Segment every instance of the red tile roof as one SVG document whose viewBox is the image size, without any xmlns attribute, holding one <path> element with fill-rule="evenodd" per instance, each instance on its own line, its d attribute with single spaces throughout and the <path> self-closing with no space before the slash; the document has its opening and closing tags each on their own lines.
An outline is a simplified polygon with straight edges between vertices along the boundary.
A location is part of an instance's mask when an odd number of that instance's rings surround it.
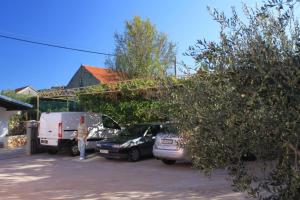
<svg viewBox="0 0 300 200">
<path fill-rule="evenodd" d="M 88 71 L 98 80 L 102 83 L 106 84 L 109 83 L 117 82 L 122 80 L 122 78 L 119 73 L 116 72 L 111 69 L 105 68 L 100 68 L 86 65 L 82 65 L 82 67 L 86 69 Z"/>
</svg>

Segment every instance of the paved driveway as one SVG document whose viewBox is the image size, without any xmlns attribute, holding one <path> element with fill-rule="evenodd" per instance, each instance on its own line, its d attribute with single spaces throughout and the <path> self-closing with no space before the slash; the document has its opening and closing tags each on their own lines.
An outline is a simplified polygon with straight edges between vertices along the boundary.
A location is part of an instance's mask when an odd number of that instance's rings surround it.
<svg viewBox="0 0 300 200">
<path fill-rule="evenodd" d="M 165 165 L 154 159 L 147 159 L 136 163 L 114 160 L 107 160 L 91 154 L 88 159 L 84 161 L 79 161 L 77 157 L 73 158 L 62 155 L 55 155 L 41 154 L 39 155 L 29 156 L 0 160 L 0 198 L 5 197 L 5 199 L 51 199 L 55 200 L 60 199 L 89 199 L 93 200 L 102 199 L 176 199 L 180 200 L 185 199 L 208 199 L 219 200 L 224 199 L 228 200 L 245 199 L 244 194 L 232 192 L 230 186 L 230 182 L 226 181 L 226 176 L 225 172 L 221 170 L 214 172 L 210 179 L 201 173 L 191 168 L 190 164 L 181 163 L 170 166 Z"/>
<path fill-rule="evenodd" d="M 26 151 L 25 147 L 18 147 L 20 148 L 10 149 L 0 148 L 0 160 L 3 160 L 12 158 L 21 157 L 25 156 L 26 152 Z"/>
</svg>

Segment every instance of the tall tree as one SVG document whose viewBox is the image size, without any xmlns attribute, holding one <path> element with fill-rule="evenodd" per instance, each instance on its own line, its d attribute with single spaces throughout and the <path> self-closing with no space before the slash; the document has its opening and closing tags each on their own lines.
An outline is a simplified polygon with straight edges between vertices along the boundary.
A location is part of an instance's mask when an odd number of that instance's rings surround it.
<svg viewBox="0 0 300 200">
<path fill-rule="evenodd" d="M 135 16 L 132 21 L 126 21 L 125 26 L 125 30 L 123 34 L 115 33 L 115 41 L 116 45 L 115 50 L 115 57 L 106 60 L 106 65 L 126 75 L 127 78 L 153 78 L 162 77 L 166 76 L 168 68 L 169 68 L 173 65 L 175 57 L 175 46 L 172 42 L 168 41 L 168 36 L 164 33 L 158 32 L 155 26 L 151 24 L 150 19 L 142 20 L 139 16 Z"/>
</svg>

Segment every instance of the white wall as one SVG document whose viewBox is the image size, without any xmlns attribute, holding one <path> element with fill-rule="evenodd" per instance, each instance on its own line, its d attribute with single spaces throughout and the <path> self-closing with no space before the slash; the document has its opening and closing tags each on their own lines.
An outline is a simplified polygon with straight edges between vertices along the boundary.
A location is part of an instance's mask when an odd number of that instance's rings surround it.
<svg viewBox="0 0 300 200">
<path fill-rule="evenodd" d="M 24 89 L 17 92 L 17 94 L 20 94 L 33 96 L 37 96 L 37 92 L 30 87 L 28 87 L 24 88 Z"/>
<path fill-rule="evenodd" d="M 8 122 L 10 117 L 14 114 L 18 113 L 18 111 L 6 111 L 6 109 L 2 107 L 0 107 L 0 143 L 3 143 L 4 138 L 8 133 Z"/>
</svg>

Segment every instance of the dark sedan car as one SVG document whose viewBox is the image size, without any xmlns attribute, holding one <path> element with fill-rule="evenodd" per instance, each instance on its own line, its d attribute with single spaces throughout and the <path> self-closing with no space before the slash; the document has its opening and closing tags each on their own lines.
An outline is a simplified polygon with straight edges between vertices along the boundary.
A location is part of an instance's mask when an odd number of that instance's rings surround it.
<svg viewBox="0 0 300 200">
<path fill-rule="evenodd" d="M 161 131 L 162 127 L 161 123 L 145 123 L 133 125 L 128 128 L 123 130 L 119 135 L 112 138 L 97 142 L 97 150 L 100 156 L 107 158 L 120 158 L 127 159 L 130 161 L 137 161 L 143 156 L 152 156 L 152 151 L 155 140 L 156 134 Z"/>
</svg>

